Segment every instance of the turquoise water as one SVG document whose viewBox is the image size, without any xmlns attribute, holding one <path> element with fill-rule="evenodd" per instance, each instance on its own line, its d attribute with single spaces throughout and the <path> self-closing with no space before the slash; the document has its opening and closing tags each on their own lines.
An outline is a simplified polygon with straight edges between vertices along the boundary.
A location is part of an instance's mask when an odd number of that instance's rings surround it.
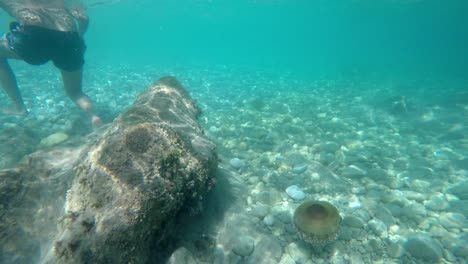
<svg viewBox="0 0 468 264">
<path fill-rule="evenodd" d="M 91 25 L 88 37 L 90 48 L 88 55 L 99 60 L 132 61 L 136 63 L 201 64 L 215 64 L 272 68 L 282 71 L 291 69 L 304 74 L 313 74 L 319 72 L 339 74 L 347 73 L 353 70 L 375 71 L 397 76 L 406 72 L 425 75 L 428 71 L 436 73 L 463 76 L 468 60 L 466 49 L 468 34 L 466 13 L 468 5 L 465 1 L 451 1 L 447 3 L 440 1 L 335 1 L 139 1 L 135 3 L 126 1 L 110 6 L 103 5 L 90 9 Z"/>
<path fill-rule="evenodd" d="M 220 186 L 227 181 L 234 202 L 217 193 L 194 224 L 188 223 L 175 245 L 162 255 L 169 257 L 176 248 L 185 247 L 199 263 L 466 263 L 468 256 L 468 195 L 468 26 L 468 2 L 460 0 L 348 0 L 265 0 L 86 1 L 91 26 L 85 36 L 87 46 L 83 88 L 94 102 L 99 115 L 109 124 L 132 104 L 136 96 L 154 81 L 165 75 L 173 75 L 181 81 L 202 110 L 199 122 L 208 137 L 218 145 Z M 30 154 L 76 147 L 90 141 L 94 134 L 88 119 L 64 94 L 57 70 L 50 63 L 37 68 L 20 61 L 11 61 L 30 116 L 22 117 L 0 114 L 0 170 L 11 168 L 30 159 Z M 0 217 L 10 220 L 0 222 L 0 263 L 41 263 L 50 244 L 50 237 L 63 210 L 63 194 L 67 189 L 48 190 L 47 177 L 41 183 L 19 190 L 7 188 L 13 181 L 0 172 Z M 336 205 L 343 219 L 341 230 L 334 245 L 318 252 L 298 238 L 290 221 L 293 211 L 302 202 L 301 195 L 307 200 L 324 200 Z M 52 147 L 45 147 L 41 140 L 57 132 L 66 133 L 69 139 Z M 251 254 L 241 255 L 236 247 L 246 249 L 237 237 L 254 242 Z M 0 23 L 4 32 L 10 19 L 1 12 Z M 11 196 L 21 205 L 15 210 L 5 200 Z M 9 106 L 10 102 L 4 93 L 0 93 L 0 105 Z M 33 195 L 25 203 L 21 203 L 24 192 Z"/>
</svg>

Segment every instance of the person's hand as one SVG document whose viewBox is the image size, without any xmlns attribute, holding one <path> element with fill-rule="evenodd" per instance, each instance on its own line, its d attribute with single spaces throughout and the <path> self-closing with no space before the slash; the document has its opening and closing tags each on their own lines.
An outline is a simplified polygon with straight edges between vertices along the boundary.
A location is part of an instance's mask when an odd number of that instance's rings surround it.
<svg viewBox="0 0 468 264">
<path fill-rule="evenodd" d="M 84 5 L 81 3 L 76 3 L 74 4 L 73 4 L 70 10 L 71 15 L 78 19 L 88 18 L 87 17 Z"/>
<path fill-rule="evenodd" d="M 80 36 L 83 36 L 84 34 L 87 30 L 89 22 L 89 19 L 85 12 L 85 9 L 82 3 L 77 3 L 72 6 L 69 11 L 72 16 L 77 20 L 78 24 L 78 32 Z"/>
</svg>

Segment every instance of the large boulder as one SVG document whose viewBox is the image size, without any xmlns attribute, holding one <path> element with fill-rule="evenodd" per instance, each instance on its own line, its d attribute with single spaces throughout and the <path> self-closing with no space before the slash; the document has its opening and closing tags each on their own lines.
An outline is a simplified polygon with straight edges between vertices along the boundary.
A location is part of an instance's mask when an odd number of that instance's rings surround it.
<svg viewBox="0 0 468 264">
<path fill-rule="evenodd" d="M 214 144 L 206 138 L 196 120 L 200 112 L 182 85 L 174 77 L 164 77 L 152 85 L 139 96 L 131 107 L 116 119 L 93 143 L 76 149 L 73 153 L 54 158 L 70 160 L 74 155 L 78 156 L 73 166 L 65 165 L 54 169 L 62 175 L 61 179 L 53 176 L 47 176 L 57 181 L 69 182 L 53 189 L 57 199 L 52 203 L 50 198 L 39 206 L 31 206 L 28 213 L 33 218 L 46 202 L 63 213 L 55 216 L 47 223 L 52 224 L 39 239 L 35 236 L 37 252 L 35 261 L 49 263 L 145 263 L 150 262 L 151 251 L 173 235 L 175 218 L 182 209 L 196 210 L 204 196 L 213 187 L 217 160 Z M 23 165 L 21 170 L 11 171 L 22 176 L 22 183 L 27 182 L 28 174 L 33 178 L 41 178 L 28 167 L 29 162 Z M 50 163 L 43 160 L 42 164 L 48 164 L 48 174 L 54 171 Z M 9 252 L 7 248 L 0 247 L 0 261 L 4 252 Z M 26 199 L 27 193 L 20 198 L 9 197 L 10 200 Z M 0 232 L 8 233 L 8 227 L 4 227 Z M 33 230 L 38 227 L 31 223 L 29 229 Z M 48 186 L 42 186 L 42 191 L 47 190 Z M 6 215 L 11 220 L 15 215 Z"/>
</svg>

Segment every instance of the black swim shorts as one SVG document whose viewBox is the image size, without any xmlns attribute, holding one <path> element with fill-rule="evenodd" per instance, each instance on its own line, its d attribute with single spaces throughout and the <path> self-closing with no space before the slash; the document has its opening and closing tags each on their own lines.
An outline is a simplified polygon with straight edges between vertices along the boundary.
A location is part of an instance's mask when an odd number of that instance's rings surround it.
<svg viewBox="0 0 468 264">
<path fill-rule="evenodd" d="M 10 23 L 10 31 L 7 36 L 10 49 L 18 55 L 22 59 L 28 63 L 34 65 L 40 65 L 52 60 L 55 66 L 66 71 L 74 71 L 80 69 L 84 63 L 84 52 L 86 48 L 83 38 L 76 32 L 66 32 L 48 29 L 36 26 L 22 26 L 15 22 Z"/>
</svg>

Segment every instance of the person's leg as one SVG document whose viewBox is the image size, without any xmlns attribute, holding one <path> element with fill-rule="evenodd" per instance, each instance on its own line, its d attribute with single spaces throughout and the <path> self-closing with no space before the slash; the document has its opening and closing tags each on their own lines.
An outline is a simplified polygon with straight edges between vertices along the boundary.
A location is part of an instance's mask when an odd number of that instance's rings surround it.
<svg viewBox="0 0 468 264">
<path fill-rule="evenodd" d="M 26 115 L 27 111 L 20 93 L 17 83 L 16 78 L 9 64 L 7 59 L 11 58 L 18 59 L 18 56 L 16 55 L 9 49 L 7 41 L 5 37 L 1 37 L 0 42 L 0 84 L 14 104 L 15 106 L 14 112 L 20 114 Z"/>
<path fill-rule="evenodd" d="M 61 70 L 62 77 L 65 91 L 69 98 L 75 102 L 80 108 L 91 116 L 91 120 L 94 127 L 98 127 L 98 126 L 102 125 L 102 120 L 95 114 L 92 103 L 88 96 L 82 92 L 82 69 L 74 71 L 67 71 Z"/>
</svg>

